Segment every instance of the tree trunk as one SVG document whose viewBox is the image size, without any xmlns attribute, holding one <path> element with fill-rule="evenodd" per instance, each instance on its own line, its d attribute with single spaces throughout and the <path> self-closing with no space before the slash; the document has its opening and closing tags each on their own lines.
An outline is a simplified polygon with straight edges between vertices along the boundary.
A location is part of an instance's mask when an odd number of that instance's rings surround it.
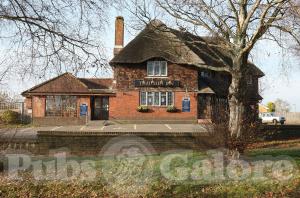
<svg viewBox="0 0 300 198">
<path fill-rule="evenodd" d="M 245 119 L 244 120 L 245 113 L 244 115 L 245 107 L 245 92 L 246 90 L 244 84 L 245 86 L 244 78 L 245 73 L 244 71 L 246 67 L 247 69 L 247 56 L 238 56 L 233 61 L 233 65 L 232 80 L 229 89 L 229 99 L 228 97 L 229 105 L 229 129 L 231 138 L 239 138 L 241 137 Z"/>
<path fill-rule="evenodd" d="M 232 78 L 232 82 L 229 89 L 229 112 L 230 110 L 229 117 L 229 126 L 230 136 L 233 138 L 239 138 L 241 135 L 243 123 L 244 107 L 243 102 L 240 96 L 240 91 L 241 93 L 240 86 L 240 81 L 241 81 L 239 77 L 238 78 L 233 76 Z"/>
</svg>

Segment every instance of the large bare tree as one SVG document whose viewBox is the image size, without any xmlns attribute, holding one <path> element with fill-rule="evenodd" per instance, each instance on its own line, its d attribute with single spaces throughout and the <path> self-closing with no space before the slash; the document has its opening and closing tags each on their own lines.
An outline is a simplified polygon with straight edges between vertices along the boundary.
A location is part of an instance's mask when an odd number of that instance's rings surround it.
<svg viewBox="0 0 300 198">
<path fill-rule="evenodd" d="M 101 42 L 101 36 L 103 32 L 107 17 L 106 15 L 110 0 L 1 0 L 0 5 L 0 41 L 1 43 L 0 53 L 1 80 L 5 73 L 10 74 L 18 72 L 23 75 L 34 75 L 38 77 L 43 77 L 50 73 L 58 73 L 70 71 L 76 74 L 81 71 L 87 72 L 91 70 L 96 71 L 107 64 L 103 49 L 103 45 Z"/>
<path fill-rule="evenodd" d="M 246 76 L 250 66 L 248 63 L 251 52 L 258 41 L 265 39 L 269 39 L 278 43 L 279 47 L 284 47 L 284 44 L 291 44 L 286 42 L 291 39 L 299 46 L 300 40 L 297 34 L 300 26 L 299 27 L 297 16 L 298 9 L 296 1 L 292 0 L 154 0 L 155 5 L 159 6 L 168 19 L 175 19 L 175 24 L 181 28 L 190 29 L 196 34 L 200 32 L 214 37 L 221 42 L 202 42 L 209 47 L 218 48 L 227 54 L 232 61 L 228 61 L 228 56 L 217 56 L 216 61 L 221 62 L 223 66 L 219 69 L 230 73 L 232 77 L 228 95 L 230 115 L 228 127 L 231 137 L 239 139 L 242 136 L 243 128 L 247 127 L 245 121 L 245 89 Z M 147 1 L 143 0 L 135 0 L 135 9 L 129 10 L 139 19 L 143 20 L 151 18 L 151 14 L 147 6 Z"/>
</svg>

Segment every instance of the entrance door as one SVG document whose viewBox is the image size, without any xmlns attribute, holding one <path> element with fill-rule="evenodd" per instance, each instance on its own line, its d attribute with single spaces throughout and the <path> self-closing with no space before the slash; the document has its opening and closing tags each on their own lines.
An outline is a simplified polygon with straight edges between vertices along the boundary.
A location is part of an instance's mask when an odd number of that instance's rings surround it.
<svg viewBox="0 0 300 198">
<path fill-rule="evenodd" d="M 95 96 L 91 98 L 92 114 L 92 120 L 108 120 L 109 116 L 109 111 L 108 113 L 109 107 L 109 98 L 107 97 L 101 97 Z"/>
<path fill-rule="evenodd" d="M 212 110 L 211 107 L 211 96 L 209 95 L 204 94 L 200 94 L 199 96 L 198 94 L 198 119 L 211 119 Z"/>
</svg>

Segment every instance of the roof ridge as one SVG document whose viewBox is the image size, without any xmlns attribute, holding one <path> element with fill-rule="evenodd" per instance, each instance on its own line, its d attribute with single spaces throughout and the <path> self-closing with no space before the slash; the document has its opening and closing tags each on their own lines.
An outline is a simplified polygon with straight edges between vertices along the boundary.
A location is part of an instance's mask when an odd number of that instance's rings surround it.
<svg viewBox="0 0 300 198">
<path fill-rule="evenodd" d="M 64 76 L 68 76 L 74 79 L 79 83 L 84 86 L 84 87 L 88 89 L 88 87 L 75 76 L 71 73 L 70 72 L 67 72 L 63 73 L 57 76 L 43 82 L 37 85 L 33 86 L 33 87 L 22 92 L 21 95 L 23 95 L 27 93 L 25 92 L 29 92 L 42 86 L 59 78 Z"/>
<path fill-rule="evenodd" d="M 22 96 L 23 94 L 32 90 L 40 87 L 56 79 L 60 77 L 68 74 L 69 75 L 71 74 L 72 75 L 71 73 L 67 72 L 64 73 L 52 78 L 45 81 L 32 87 L 31 88 L 26 90 L 21 93 Z"/>
</svg>

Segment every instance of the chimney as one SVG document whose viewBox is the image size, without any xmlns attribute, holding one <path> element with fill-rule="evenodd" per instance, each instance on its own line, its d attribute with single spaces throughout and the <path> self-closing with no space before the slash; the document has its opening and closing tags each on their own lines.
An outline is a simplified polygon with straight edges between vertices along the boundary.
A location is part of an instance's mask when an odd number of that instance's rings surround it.
<svg viewBox="0 0 300 198">
<path fill-rule="evenodd" d="M 116 16 L 115 25 L 115 42 L 114 51 L 114 55 L 117 55 L 122 49 L 124 45 L 124 18 L 122 16 L 118 16 L 117 18 Z"/>
</svg>

